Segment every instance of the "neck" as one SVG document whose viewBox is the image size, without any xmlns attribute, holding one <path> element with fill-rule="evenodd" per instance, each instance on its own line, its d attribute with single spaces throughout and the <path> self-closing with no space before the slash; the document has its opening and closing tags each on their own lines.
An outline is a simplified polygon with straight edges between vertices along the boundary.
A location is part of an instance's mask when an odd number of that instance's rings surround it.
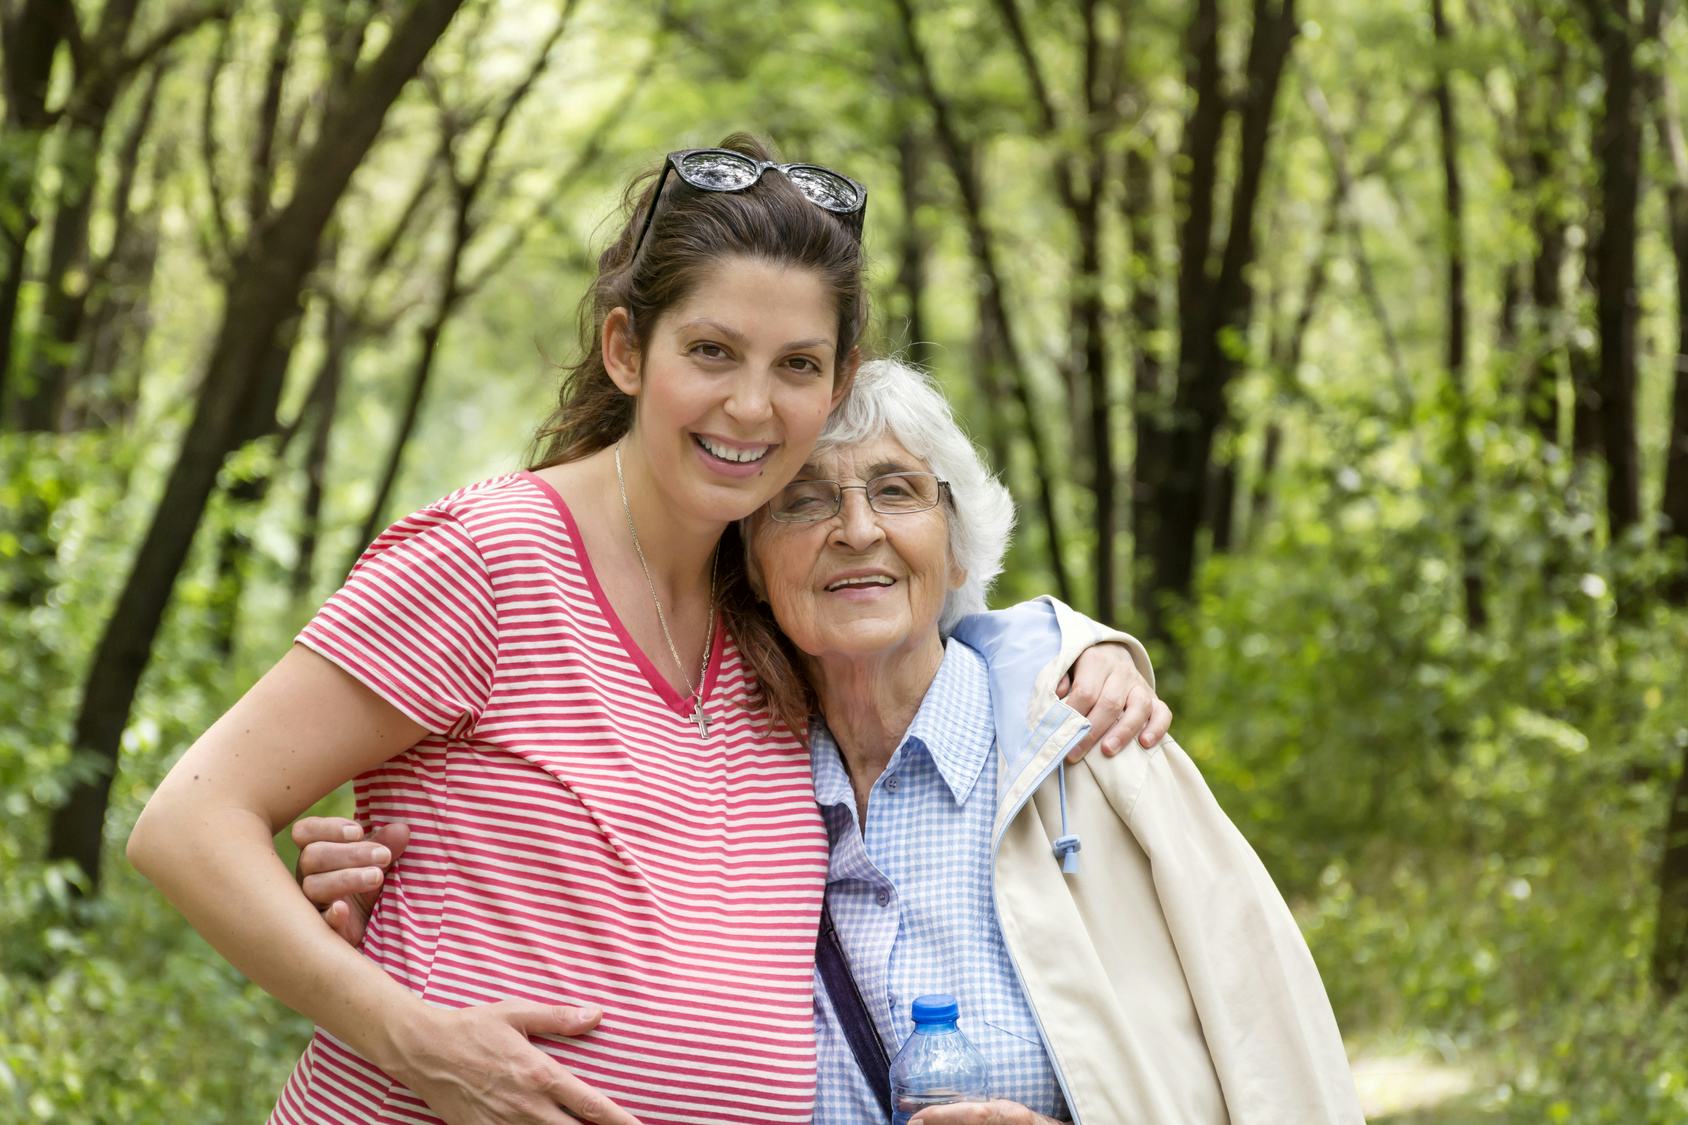
<svg viewBox="0 0 1688 1125">
<path fill-rule="evenodd" d="M 906 734 L 943 660 L 943 645 L 935 630 L 923 641 L 907 649 L 865 658 L 824 656 L 808 661 L 811 682 L 818 685 L 819 708 L 837 745 L 852 782 L 860 818 L 865 825 L 868 793 Z"/>
<path fill-rule="evenodd" d="M 656 485 L 647 463 L 637 450 L 637 444 L 623 440 L 620 447 L 621 479 L 616 478 L 614 462 L 615 449 L 608 450 L 609 487 L 623 530 L 643 553 L 644 561 L 665 605 L 691 598 L 700 587 L 708 594 L 715 552 L 726 525 L 677 512 Z M 625 486 L 626 510 L 621 512 L 623 481 Z M 626 531 L 627 515 L 631 517 L 632 533 Z"/>
</svg>

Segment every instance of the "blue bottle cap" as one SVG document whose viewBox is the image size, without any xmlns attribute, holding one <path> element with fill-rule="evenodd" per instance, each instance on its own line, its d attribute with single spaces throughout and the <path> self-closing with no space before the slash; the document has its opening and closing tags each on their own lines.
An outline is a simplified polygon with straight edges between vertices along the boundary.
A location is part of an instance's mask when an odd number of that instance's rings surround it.
<svg viewBox="0 0 1688 1125">
<path fill-rule="evenodd" d="M 946 1023 L 953 1023 L 957 1020 L 959 1011 L 957 1000 L 954 996 L 946 994 L 931 994 L 915 998 L 912 1007 L 912 1017 L 916 1025 Z"/>
</svg>

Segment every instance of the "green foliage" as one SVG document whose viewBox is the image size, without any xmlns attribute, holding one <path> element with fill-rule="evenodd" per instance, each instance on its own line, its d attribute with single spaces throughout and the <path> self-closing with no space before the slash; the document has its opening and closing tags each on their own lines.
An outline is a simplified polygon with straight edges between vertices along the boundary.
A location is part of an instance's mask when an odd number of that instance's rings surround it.
<svg viewBox="0 0 1688 1125">
<path fill-rule="evenodd" d="M 1409 1120 L 1654 1123 L 1688 1121 L 1688 1004 L 1663 1005 L 1648 982 L 1664 802 L 1688 748 L 1688 621 L 1651 598 L 1670 560 L 1638 542 L 1603 542 L 1598 472 L 1543 447 L 1521 420 L 1521 387 L 1544 349 L 1594 348 L 1582 275 L 1599 192 L 1588 158 L 1603 92 L 1582 3 L 1448 4 L 1456 34 L 1444 51 L 1432 45 L 1427 0 L 1308 0 L 1276 117 L 1257 234 L 1254 321 L 1220 341 L 1241 368 L 1217 447 L 1240 466 L 1239 549 L 1208 560 L 1193 604 L 1175 623 L 1180 653 L 1155 653 L 1180 737 L 1296 905 L 1354 1049 L 1406 1042 L 1474 1074 L 1470 1093 Z M 271 660 L 339 575 L 375 486 L 449 234 L 435 163 L 442 103 L 466 122 L 462 160 L 484 144 L 489 112 L 561 10 L 542 0 L 471 0 L 356 176 L 309 291 L 281 417 L 293 418 L 322 346 L 326 294 L 378 321 L 352 347 L 331 438 L 316 579 L 303 599 L 291 592 L 303 492 L 298 441 L 253 443 L 224 465 L 223 485 L 277 473 L 262 504 L 213 503 L 174 594 L 126 733 L 108 820 L 106 881 L 91 899 L 72 870 L 41 863 L 49 812 L 88 769 L 68 748 L 84 670 L 176 452 L 226 271 L 209 186 L 238 238 L 249 222 L 253 124 L 278 23 L 275 4 L 239 4 L 209 113 L 203 105 L 219 32 L 209 29 L 173 47 L 130 216 L 145 268 L 105 280 L 134 290 L 106 363 L 78 390 L 87 433 L 0 436 L 0 1121 L 252 1121 L 265 1115 L 310 1029 L 231 971 L 121 860 L 122 839 L 168 765 Z M 982 378 L 976 286 L 957 190 L 900 49 L 893 4 L 694 0 L 645 7 L 581 0 L 553 65 L 512 128 L 475 215 L 486 234 L 468 256 L 475 274 L 508 236 L 516 251 L 450 322 L 389 517 L 468 481 L 514 467 L 573 347 L 572 315 L 625 176 L 660 152 L 747 128 L 772 136 L 790 158 L 832 162 L 872 186 L 869 247 L 881 342 L 899 340 L 918 299 L 938 374 L 1024 504 L 1000 599 L 1045 593 L 1059 551 L 1085 604 L 1097 545 L 1083 430 L 1063 376 L 1078 238 L 1055 188 L 1057 167 L 1088 157 L 1079 8 L 1018 0 L 1057 122 L 1047 131 L 995 2 L 916 0 L 917 25 L 976 166 L 1013 325 L 1058 463 L 1033 465 L 1018 412 Z M 1118 113 L 1105 122 L 1100 236 L 1122 490 L 1130 481 L 1128 368 L 1136 346 L 1175 372 L 1178 196 L 1187 2 L 1099 5 Z M 36 227 L 35 258 L 55 216 L 36 207 L 66 177 L 102 173 L 89 249 L 103 255 L 118 228 L 112 147 L 137 110 L 125 95 L 100 153 L 79 136 L 0 135 L 0 228 Z M 1445 221 L 1430 77 L 1447 67 L 1463 129 L 1472 338 L 1465 403 L 1443 369 Z M 1652 495 L 1669 412 L 1672 291 L 1663 219 L 1652 202 L 1642 221 L 1640 439 Z M 328 24 L 378 6 L 307 1 L 273 172 L 256 181 L 285 196 L 321 106 Z M 1502 339 L 1497 282 L 1528 280 L 1539 212 L 1566 222 L 1565 308 Z M 1147 156 L 1152 239 L 1130 245 L 1120 167 L 1127 150 Z M 44 296 L 33 261 L 19 303 L 18 358 L 48 356 L 54 344 L 31 336 Z M 1321 261 L 1328 267 L 1296 370 L 1275 370 Z M 384 270 L 374 254 L 416 184 L 432 182 L 417 220 Z M 1340 134 L 1354 191 L 1325 239 L 1334 174 L 1327 127 Z M 1247 51 L 1245 4 L 1223 4 L 1222 52 L 1233 69 Z M 1487 580 L 1489 626 L 1473 631 L 1464 607 L 1464 558 Z M 1049 470 L 1066 532 L 1055 544 L 1029 501 Z M 914 233 L 924 254 L 922 291 L 904 288 L 898 257 Z M 557 179 L 610 111 L 601 152 L 574 180 Z M 1159 292 L 1161 322 L 1135 323 L 1134 283 Z M 1688 21 L 1673 11 L 1657 58 L 1681 58 Z M 1215 227 L 1227 224 L 1235 142 L 1226 142 Z M 1552 141 L 1539 180 L 1529 161 L 1530 128 Z M 217 546 L 229 533 L 251 548 L 220 571 Z M 1260 465 L 1267 428 L 1284 438 L 1276 468 Z M 908 143 L 916 181 L 906 202 L 899 148 Z M 27 394 L 31 364 L 17 363 L 7 395 Z M 1446 464 L 1469 449 L 1475 484 Z M 41 156 L 32 198 L 18 179 Z"/>
<path fill-rule="evenodd" d="M 1296 902 L 1345 1032 L 1361 1041 L 1416 1028 L 1485 1078 L 1472 1102 L 1488 1121 L 1674 1121 L 1688 1111 L 1687 1007 L 1661 1009 L 1648 981 L 1664 798 L 1688 742 L 1688 620 L 1644 606 L 1620 614 L 1612 591 L 1639 589 L 1658 562 L 1645 551 L 1591 549 L 1582 520 L 1546 510 L 1569 482 L 1541 465 L 1517 489 L 1491 500 L 1487 548 L 1508 580 L 1491 589 L 1492 626 L 1478 635 L 1464 623 L 1459 576 L 1446 562 L 1455 533 L 1446 499 L 1377 478 L 1318 500 L 1318 518 L 1283 519 L 1254 551 L 1208 566 L 1198 607 L 1182 631 L 1188 671 L 1176 688 L 1182 739 L 1283 888 Z"/>
</svg>

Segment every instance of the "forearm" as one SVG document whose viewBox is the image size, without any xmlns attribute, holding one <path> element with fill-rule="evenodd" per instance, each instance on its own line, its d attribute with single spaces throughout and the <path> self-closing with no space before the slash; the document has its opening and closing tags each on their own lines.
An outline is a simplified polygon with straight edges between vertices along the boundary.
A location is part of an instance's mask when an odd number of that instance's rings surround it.
<svg viewBox="0 0 1688 1125">
<path fill-rule="evenodd" d="M 274 849 L 269 823 L 258 813 L 172 792 L 168 781 L 147 807 L 130 840 L 129 857 L 216 950 L 257 985 L 390 1073 L 403 1067 L 403 1042 L 430 1012 L 420 999 L 331 932 L 307 901 Z"/>
</svg>

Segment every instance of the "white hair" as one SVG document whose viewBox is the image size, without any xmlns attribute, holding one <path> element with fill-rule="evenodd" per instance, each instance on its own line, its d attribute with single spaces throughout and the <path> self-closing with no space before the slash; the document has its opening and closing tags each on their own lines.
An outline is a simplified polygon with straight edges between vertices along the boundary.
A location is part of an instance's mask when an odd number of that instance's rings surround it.
<svg viewBox="0 0 1688 1125">
<path fill-rule="evenodd" d="M 996 478 L 956 420 L 949 403 L 925 371 L 894 358 L 863 362 L 844 402 L 832 413 L 818 440 L 815 454 L 890 436 L 930 466 L 932 472 L 948 483 L 953 509 L 948 513 L 949 547 L 953 561 L 967 572 L 962 585 L 947 594 L 939 622 L 940 633 L 946 637 L 963 616 L 986 609 L 986 596 L 1001 571 L 1015 521 L 1014 503 L 1009 492 Z"/>
</svg>

